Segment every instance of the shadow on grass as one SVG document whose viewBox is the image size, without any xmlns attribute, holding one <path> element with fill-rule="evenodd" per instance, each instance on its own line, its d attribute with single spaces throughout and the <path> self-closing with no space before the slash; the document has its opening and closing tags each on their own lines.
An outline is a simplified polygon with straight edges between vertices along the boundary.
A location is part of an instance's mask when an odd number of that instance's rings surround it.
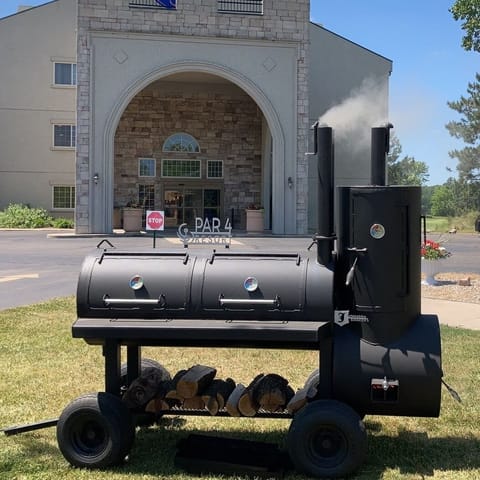
<svg viewBox="0 0 480 480">
<path fill-rule="evenodd" d="M 429 438 L 427 433 L 403 431 L 396 437 L 380 434 L 382 424 L 367 420 L 368 440 L 368 452 L 366 460 L 355 476 L 356 479 L 381 479 L 387 469 L 397 469 L 402 474 L 418 475 L 422 477 L 433 476 L 435 471 L 451 471 L 480 470 L 480 437 L 463 438 L 451 436 Z M 177 443 L 191 434 L 196 433 L 222 437 L 273 443 L 284 449 L 288 422 L 283 429 L 270 429 L 264 432 L 256 432 L 232 430 L 224 427 L 215 431 L 203 431 L 199 429 L 182 429 L 187 421 L 182 418 L 172 418 L 158 426 L 139 429 L 129 459 L 123 464 L 108 471 L 129 474 L 166 476 L 174 477 L 185 473 L 174 465 Z M 31 462 L 36 463 L 35 458 L 49 456 L 58 458 L 60 462 L 64 462 L 57 447 L 46 442 L 43 435 L 17 435 L 15 442 L 22 447 L 15 452 L 10 452 L 15 458 L 9 458 L 12 468 L 26 458 Z M 289 471 L 287 477 L 299 476 L 293 471 Z"/>
<path fill-rule="evenodd" d="M 376 422 L 366 422 L 369 433 L 367 459 L 355 478 L 383 478 L 386 469 L 398 469 L 401 474 L 415 474 L 424 477 L 433 476 L 435 471 L 451 471 L 480 470 L 480 439 L 451 437 L 429 438 L 427 434 L 403 431 L 396 437 L 376 434 L 380 429 Z M 221 437 L 233 438 L 278 444 L 283 449 L 289 424 L 285 424 L 285 429 L 273 429 L 266 432 L 242 432 L 225 429 L 205 432 L 199 430 L 163 429 L 162 427 L 139 430 L 129 463 L 121 468 L 131 473 L 173 476 L 180 472 L 174 465 L 177 443 L 192 433 L 204 433 Z M 287 472 L 293 476 L 295 472 Z"/>
</svg>

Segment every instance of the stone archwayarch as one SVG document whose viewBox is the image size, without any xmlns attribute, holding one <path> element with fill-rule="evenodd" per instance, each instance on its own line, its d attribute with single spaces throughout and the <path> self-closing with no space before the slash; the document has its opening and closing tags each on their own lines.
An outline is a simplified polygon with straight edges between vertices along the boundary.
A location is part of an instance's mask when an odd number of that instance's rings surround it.
<svg viewBox="0 0 480 480">
<path fill-rule="evenodd" d="M 207 73 L 225 78 L 243 89 L 257 104 L 261 110 L 266 120 L 272 136 L 272 202 L 275 207 L 272 211 L 272 233 L 284 233 L 285 227 L 284 203 L 285 161 L 285 137 L 279 117 L 272 104 L 263 91 L 252 81 L 240 73 L 222 65 L 195 61 L 182 61 L 155 69 L 147 74 L 140 77 L 126 88 L 122 93 L 107 118 L 103 138 L 103 178 L 105 179 L 103 197 L 104 210 L 102 219 L 96 219 L 104 225 L 104 231 L 112 231 L 114 152 L 114 143 L 115 133 L 123 113 L 133 98 L 146 87 L 155 81 L 173 74 L 194 72 Z M 90 201 L 90 217 L 96 224 L 94 208 L 96 201 Z"/>
</svg>

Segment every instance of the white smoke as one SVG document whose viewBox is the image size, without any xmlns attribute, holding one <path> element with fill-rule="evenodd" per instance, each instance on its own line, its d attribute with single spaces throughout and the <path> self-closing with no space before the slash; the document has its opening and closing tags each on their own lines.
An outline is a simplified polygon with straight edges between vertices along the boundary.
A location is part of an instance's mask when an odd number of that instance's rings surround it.
<svg viewBox="0 0 480 480">
<path fill-rule="evenodd" d="M 367 78 L 363 81 L 360 87 L 352 90 L 348 98 L 328 110 L 319 120 L 320 125 L 326 125 L 333 128 L 335 133 L 335 140 L 340 142 L 350 150 L 354 154 L 358 152 L 368 150 L 371 142 L 371 128 L 381 126 L 387 124 L 387 101 L 388 97 L 387 82 L 382 79 Z"/>
</svg>

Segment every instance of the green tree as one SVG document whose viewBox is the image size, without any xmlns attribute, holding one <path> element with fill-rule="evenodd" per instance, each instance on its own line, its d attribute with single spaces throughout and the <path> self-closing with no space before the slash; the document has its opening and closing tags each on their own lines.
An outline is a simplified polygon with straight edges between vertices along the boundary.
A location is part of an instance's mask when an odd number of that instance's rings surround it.
<svg viewBox="0 0 480 480">
<path fill-rule="evenodd" d="M 453 216 L 456 214 L 455 201 L 455 195 L 454 191 L 448 183 L 437 187 L 433 193 L 431 199 L 431 214 L 435 216 Z"/>
<path fill-rule="evenodd" d="M 399 139 L 394 133 L 390 138 L 390 150 L 387 157 L 388 183 L 391 185 L 423 185 L 429 179 L 428 167 L 425 162 L 420 161 L 416 161 L 413 157 L 405 156 L 401 159 L 402 148 Z"/>
<path fill-rule="evenodd" d="M 444 185 L 435 187 L 434 191 L 431 198 L 431 214 L 442 216 L 461 216 L 471 211 L 480 209 L 480 182 L 469 182 L 459 179 L 449 178 Z"/>
<path fill-rule="evenodd" d="M 423 216 L 424 215 L 430 215 L 431 213 L 431 207 L 432 197 L 435 190 L 439 186 L 423 186 L 422 189 L 421 207 Z"/>
<path fill-rule="evenodd" d="M 467 89 L 468 97 L 461 96 L 460 100 L 451 102 L 447 102 L 448 106 L 459 113 L 461 117 L 459 121 L 452 121 L 447 124 L 446 127 L 450 134 L 456 138 L 462 139 L 468 146 L 460 150 L 454 150 L 448 153 L 453 158 L 457 158 L 458 162 L 457 168 L 461 180 L 472 181 L 480 180 L 480 74 L 476 73 L 476 82 L 470 82 Z"/>
<path fill-rule="evenodd" d="M 460 121 L 449 122 L 446 127 L 451 135 L 464 141 L 468 145 L 463 149 L 449 152 L 450 157 L 458 159 L 457 169 L 461 180 L 470 181 L 480 180 L 480 76 L 477 72 L 475 81 L 469 83 L 467 89 L 468 95 L 455 102 L 447 102 L 448 106 L 459 113 L 461 117 Z M 465 50 L 480 52 L 480 0 L 456 0 L 450 10 L 454 19 L 462 21 L 461 27 L 465 34 L 462 40 L 462 45 Z"/>
<path fill-rule="evenodd" d="M 480 51 L 480 0 L 457 0 L 449 10 L 452 14 L 455 21 L 462 20 L 462 29 L 464 30 L 465 34 L 462 40 L 462 47 L 467 51 L 471 50 Z"/>
</svg>

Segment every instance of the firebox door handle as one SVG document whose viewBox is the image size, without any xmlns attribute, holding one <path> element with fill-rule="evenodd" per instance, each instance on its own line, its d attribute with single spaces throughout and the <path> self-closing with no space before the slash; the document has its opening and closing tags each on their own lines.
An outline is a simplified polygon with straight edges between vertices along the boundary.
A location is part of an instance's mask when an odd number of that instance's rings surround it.
<svg viewBox="0 0 480 480">
<path fill-rule="evenodd" d="M 346 276 L 346 278 L 345 285 L 348 286 L 350 285 L 354 277 L 356 267 L 358 259 L 358 257 L 356 257 L 353 263 Z"/>
<path fill-rule="evenodd" d="M 358 254 L 363 254 L 367 252 L 367 248 L 352 247 L 345 249 L 350 253 L 356 253 L 357 255 L 353 263 L 346 276 L 345 286 L 349 286 L 350 285 L 354 277 L 358 259 Z"/>
</svg>

